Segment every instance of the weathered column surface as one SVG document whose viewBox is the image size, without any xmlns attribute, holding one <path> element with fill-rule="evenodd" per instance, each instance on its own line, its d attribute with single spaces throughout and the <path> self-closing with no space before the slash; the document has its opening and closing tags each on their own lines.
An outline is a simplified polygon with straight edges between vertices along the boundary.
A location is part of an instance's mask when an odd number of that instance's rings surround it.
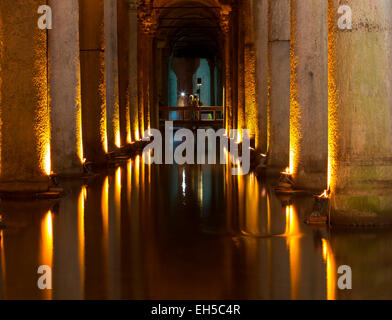
<svg viewBox="0 0 392 320">
<path fill-rule="evenodd" d="M 340 0 L 330 0 L 328 9 L 329 17 L 329 159 L 331 198 L 331 223 L 336 224 L 375 224 L 392 223 L 392 55 L 392 2 L 388 0 L 364 0 L 360 1 L 352 0 L 344 1 L 352 10 L 352 30 L 346 29 L 347 23 L 343 22 L 340 29 L 338 25 Z"/>
<path fill-rule="evenodd" d="M 220 24 L 222 32 L 224 36 L 224 76 L 225 80 L 224 85 L 224 102 L 225 124 L 225 129 L 229 132 L 232 128 L 232 120 L 233 108 L 234 108 L 232 96 L 233 92 L 232 83 L 233 68 L 231 51 L 232 39 L 230 38 L 232 23 L 231 14 L 229 10 L 222 10 L 220 14 Z"/>
<path fill-rule="evenodd" d="M 244 2 L 245 25 L 244 23 L 244 33 L 245 31 L 243 42 L 244 40 L 244 95 L 245 93 L 244 102 L 244 128 L 250 130 L 251 138 L 255 140 L 256 132 L 258 127 L 257 118 L 256 87 L 256 57 L 255 34 L 255 28 L 256 24 L 253 7 L 253 0 L 248 0 Z"/>
<path fill-rule="evenodd" d="M 56 174 L 67 175 L 81 174 L 83 172 L 82 165 L 83 160 L 82 139 L 81 104 L 80 79 L 79 29 L 79 0 L 73 0 L 67 1 L 59 0 L 52 0 L 48 3 L 51 6 L 53 15 L 53 29 L 49 31 L 49 69 L 50 91 L 50 106 L 52 134 L 51 139 L 51 147 L 52 169 Z"/>
<path fill-rule="evenodd" d="M 268 81 L 269 95 L 267 119 L 267 133 L 268 171 L 272 173 L 278 173 L 289 164 L 290 118 L 290 0 L 269 0 L 269 13 L 270 21 L 268 35 Z"/>
<path fill-rule="evenodd" d="M 131 140 L 135 141 L 139 139 L 139 131 L 138 108 L 138 67 L 137 50 L 138 38 L 137 15 L 137 1 L 129 1 L 128 5 L 129 11 L 128 10 L 129 18 L 129 69 L 130 103 L 130 116 L 131 136 Z"/>
<path fill-rule="evenodd" d="M 50 126 L 48 102 L 47 65 L 47 30 L 38 29 L 37 22 L 38 18 L 37 9 L 42 5 L 42 1 L 36 0 L 26 0 L 21 4 L 17 4 L 12 0 L 1 0 L 0 5 L 0 37 L 1 41 L 0 54 L 0 80 L 1 156 L 0 191 L 44 191 L 48 189 L 48 174 L 50 174 Z"/>
<path fill-rule="evenodd" d="M 128 0 L 119 0 L 117 8 L 118 38 L 118 68 L 119 72 L 118 76 L 119 86 L 119 104 L 120 126 L 120 130 L 121 144 L 124 145 L 131 142 L 130 123 L 130 97 L 129 74 L 129 33 L 129 23 Z"/>
<path fill-rule="evenodd" d="M 296 186 L 302 188 L 325 190 L 327 186 L 328 123 L 328 82 L 327 67 L 328 63 L 327 4 L 325 0 L 291 0 L 291 89 L 290 118 L 290 166 Z"/>
<path fill-rule="evenodd" d="M 266 153 L 267 149 L 267 142 L 268 116 L 267 118 L 268 106 L 268 20 L 268 0 L 264 0 L 260 1 L 254 1 L 255 29 L 256 64 L 256 92 L 257 114 L 257 127 L 255 141 L 256 150 Z"/>
<path fill-rule="evenodd" d="M 104 8 L 104 0 L 84 0 L 79 2 L 80 8 L 80 48 L 81 70 L 82 113 L 82 120 L 83 142 L 85 157 L 88 160 L 100 165 L 106 161 L 105 154 L 108 150 L 106 103 L 105 65 Z"/>
<path fill-rule="evenodd" d="M 113 151 L 117 148 L 120 148 L 123 141 L 121 138 L 120 129 L 119 90 L 118 46 L 117 17 L 117 0 L 104 0 L 104 20 L 105 52 L 105 64 L 106 86 L 106 99 L 107 121 L 107 130 L 108 150 L 109 152 Z"/>
</svg>

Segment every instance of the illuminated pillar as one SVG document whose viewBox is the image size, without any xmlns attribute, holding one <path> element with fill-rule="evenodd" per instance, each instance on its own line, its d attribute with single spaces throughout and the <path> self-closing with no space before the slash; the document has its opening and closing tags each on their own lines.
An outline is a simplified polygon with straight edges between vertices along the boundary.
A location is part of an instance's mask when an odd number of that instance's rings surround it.
<svg viewBox="0 0 392 320">
<path fill-rule="evenodd" d="M 253 6 L 253 0 L 248 0 L 244 2 L 245 7 L 244 8 L 245 17 L 244 30 L 244 92 L 245 95 L 244 100 L 244 128 L 250 130 L 252 138 L 256 137 L 257 125 L 257 115 L 256 92 L 256 57 L 255 34 L 255 20 Z"/>
<path fill-rule="evenodd" d="M 84 153 L 86 159 L 100 165 L 104 164 L 106 159 L 105 154 L 108 150 L 107 129 L 105 67 L 104 7 L 104 0 L 84 0 L 79 2 L 80 8 L 80 43 L 81 77 L 82 109 L 82 126 Z"/>
<path fill-rule="evenodd" d="M 143 51 L 143 37 L 142 28 L 141 24 L 137 23 L 138 28 L 137 35 L 137 81 L 138 85 L 137 87 L 138 93 L 137 91 L 138 99 L 138 121 L 139 129 L 138 134 L 141 140 L 142 136 L 143 138 L 144 128 L 148 126 L 146 126 L 144 116 L 144 107 L 145 103 L 144 90 L 144 77 L 146 76 L 143 71 L 144 52 Z M 138 22 L 139 22 L 139 15 L 138 17 Z"/>
<path fill-rule="evenodd" d="M 290 4 L 289 0 L 281 0 L 273 1 L 269 0 L 268 9 L 270 18 L 268 36 L 268 93 L 269 97 L 267 115 L 267 140 L 268 162 L 269 171 L 274 172 L 279 172 L 289 164 L 289 146 L 290 134 L 289 130 L 290 124 Z"/>
<path fill-rule="evenodd" d="M 392 41 L 391 0 L 364 0 L 360 1 L 352 0 L 345 1 L 346 6 L 341 8 L 341 1 L 328 0 L 329 44 L 329 164 L 332 214 L 331 219 L 333 224 L 373 224 L 392 223 L 392 161 L 392 72 L 391 63 Z M 352 31 L 350 27 L 350 10 L 352 14 Z M 344 9 L 341 15 L 337 12 Z"/>
<path fill-rule="evenodd" d="M 244 24 L 249 23 L 244 11 L 245 11 L 245 3 L 242 1 L 238 3 L 237 18 L 237 27 L 235 31 L 237 35 L 237 46 L 235 47 L 236 53 L 237 77 L 234 78 L 236 82 L 237 94 L 237 117 L 235 125 L 236 128 L 241 130 L 241 129 L 245 128 L 246 123 L 245 116 L 245 28 Z"/>
<path fill-rule="evenodd" d="M 135 141 L 139 139 L 139 134 L 138 105 L 138 72 L 137 74 L 138 67 L 137 50 L 138 38 L 137 15 L 137 1 L 129 1 L 128 5 L 129 23 L 129 65 L 130 107 L 130 115 L 131 137 L 132 141 Z"/>
<path fill-rule="evenodd" d="M 154 40 L 157 28 L 157 17 L 152 2 L 143 2 L 139 7 L 138 16 L 140 24 L 139 43 L 139 71 L 141 76 L 139 80 L 142 85 L 140 94 L 143 96 L 141 105 L 143 109 L 144 119 L 144 130 L 148 130 L 151 125 L 151 120 L 154 120 L 154 92 L 155 88 L 154 81 L 154 70 L 155 62 L 153 49 L 154 47 Z"/>
<path fill-rule="evenodd" d="M 268 20 L 268 0 L 263 0 L 261 1 L 254 1 L 255 21 L 255 34 L 256 56 L 256 92 L 257 114 L 256 147 L 261 152 L 266 153 L 267 147 L 267 139 L 268 119 L 267 115 L 268 101 Z"/>
<path fill-rule="evenodd" d="M 1 0 L 0 5 L 0 79 L 1 145 L 0 191 L 47 191 L 49 181 L 48 176 L 50 172 L 50 125 L 48 101 L 47 48 L 47 30 L 38 29 L 37 22 L 38 18 L 37 9 L 43 4 L 43 0 L 29 0 L 23 1 L 23 5 L 17 4 L 12 0 Z"/>
<path fill-rule="evenodd" d="M 224 74 L 225 80 L 224 87 L 225 85 L 224 96 L 224 101 L 225 125 L 225 129 L 229 131 L 232 127 L 233 100 L 232 97 L 233 92 L 232 85 L 232 76 L 233 68 L 231 50 L 232 40 L 230 36 L 231 34 L 231 21 L 230 10 L 222 10 L 220 14 L 220 26 L 222 31 L 224 35 Z"/>
<path fill-rule="evenodd" d="M 130 93 L 129 70 L 129 49 L 130 51 L 129 40 L 130 35 L 129 24 L 128 0 L 119 0 L 117 13 L 118 15 L 118 63 L 119 75 L 118 73 L 119 81 L 119 103 L 120 125 L 120 130 L 121 144 L 124 145 L 131 142 L 130 115 Z"/>
<path fill-rule="evenodd" d="M 107 121 L 107 135 L 108 151 L 111 152 L 118 148 L 120 148 L 123 141 L 120 132 L 120 117 L 119 94 L 119 74 L 117 28 L 117 0 L 104 0 L 104 26 L 105 48 L 105 65 L 106 87 L 106 99 Z"/>
<path fill-rule="evenodd" d="M 327 71 L 328 59 L 327 2 L 323 0 L 291 0 L 291 81 L 290 122 L 290 165 L 296 185 L 303 188 L 324 190 L 327 186 L 327 163 L 328 141 L 328 78 Z"/>
<path fill-rule="evenodd" d="M 81 174 L 83 172 L 82 167 L 83 157 L 81 110 L 80 75 L 79 32 L 79 5 L 78 0 L 62 1 L 64 0 L 51 0 L 49 3 L 52 9 L 53 17 L 53 28 L 49 33 L 49 63 L 50 97 L 51 123 L 52 128 L 51 147 L 52 169 L 56 174 L 67 175 Z"/>
</svg>

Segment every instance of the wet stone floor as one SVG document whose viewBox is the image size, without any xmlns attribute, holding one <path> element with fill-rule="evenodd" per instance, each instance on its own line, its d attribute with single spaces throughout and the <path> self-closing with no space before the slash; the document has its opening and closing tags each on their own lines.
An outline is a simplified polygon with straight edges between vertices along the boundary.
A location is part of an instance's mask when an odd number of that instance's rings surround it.
<svg viewBox="0 0 392 320">
<path fill-rule="evenodd" d="M 312 209 L 313 200 L 307 197 L 295 198 L 289 204 L 275 195 L 272 184 L 251 174 L 244 176 L 232 176 L 227 165 L 147 165 L 139 155 L 102 175 L 83 180 L 61 181 L 66 194 L 57 204 L 49 201 L 21 202 L 4 201 L 0 202 L 0 212 L 6 228 L 0 231 L 0 298 L 5 299 L 376 299 L 392 299 L 392 231 L 388 229 L 330 230 L 325 227 L 310 227 L 303 222 Z M 352 290 L 339 291 L 337 268 L 341 265 L 349 265 L 352 269 Z M 50 266 L 52 273 L 52 290 L 40 290 L 36 284 L 40 276 L 37 272 L 40 265 Z"/>
</svg>

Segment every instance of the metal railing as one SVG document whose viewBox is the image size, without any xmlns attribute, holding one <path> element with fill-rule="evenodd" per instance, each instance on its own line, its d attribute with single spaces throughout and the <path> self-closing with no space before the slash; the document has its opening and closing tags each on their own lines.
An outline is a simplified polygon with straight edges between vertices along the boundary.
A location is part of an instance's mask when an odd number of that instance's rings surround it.
<svg viewBox="0 0 392 320">
<path fill-rule="evenodd" d="M 199 107 L 191 106 L 186 106 L 182 107 L 159 107 L 160 115 L 160 119 L 164 121 L 199 122 L 223 122 L 224 118 L 223 107 L 221 106 L 203 106 Z"/>
</svg>

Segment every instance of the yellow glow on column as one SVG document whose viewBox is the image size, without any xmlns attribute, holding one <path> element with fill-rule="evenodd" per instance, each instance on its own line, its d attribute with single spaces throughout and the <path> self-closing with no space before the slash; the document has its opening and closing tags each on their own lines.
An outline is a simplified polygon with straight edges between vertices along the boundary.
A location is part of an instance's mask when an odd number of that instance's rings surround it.
<svg viewBox="0 0 392 320">
<path fill-rule="evenodd" d="M 82 165 L 85 161 L 83 147 L 82 128 L 81 113 L 81 109 L 77 114 L 77 130 L 76 134 L 77 136 L 78 152 L 78 156 Z"/>
<path fill-rule="evenodd" d="M 140 139 L 138 127 L 135 131 L 135 137 L 136 141 L 139 141 Z"/>
<path fill-rule="evenodd" d="M 323 254 L 323 258 L 326 264 L 327 290 L 327 300 L 335 300 L 336 298 L 336 282 L 337 284 L 336 275 L 336 271 L 337 273 L 335 259 L 329 241 L 323 238 L 322 241 Z"/>
<path fill-rule="evenodd" d="M 121 146 L 121 141 L 120 122 L 120 109 L 118 99 L 116 99 L 116 102 L 114 108 L 113 127 L 114 133 L 114 137 L 115 141 L 114 142 L 117 148 L 120 148 Z"/>
<path fill-rule="evenodd" d="M 37 147 L 39 158 L 40 168 L 44 174 L 49 175 L 51 174 L 50 143 L 51 134 L 50 123 L 50 111 L 48 101 L 48 83 L 47 78 L 48 72 L 47 65 L 47 46 L 46 48 L 47 37 L 46 32 L 40 32 L 37 38 L 37 43 L 38 45 L 33 48 L 35 55 L 34 69 L 31 71 L 34 76 L 33 82 L 37 92 L 37 98 L 38 98 L 35 117 L 36 122 L 35 127 L 35 131 L 37 139 Z"/>
<path fill-rule="evenodd" d="M 82 106 L 81 91 L 81 87 L 80 72 L 78 72 L 78 77 L 77 98 L 77 107 L 78 109 L 76 113 L 76 130 L 77 150 L 79 159 L 82 164 L 85 162 L 83 147 L 82 122 Z"/>
<path fill-rule="evenodd" d="M 338 103 L 337 101 L 338 91 L 336 83 L 336 42 L 335 35 L 337 31 L 336 20 L 336 15 L 333 2 L 332 0 L 328 0 L 328 187 L 331 191 L 334 189 L 336 181 L 336 169 L 337 161 L 336 163 L 337 151 L 337 140 L 339 131 L 337 117 Z"/>
<path fill-rule="evenodd" d="M 50 142 L 47 143 L 45 150 L 46 148 L 45 155 L 45 173 L 48 175 L 52 174 L 51 173 L 51 157 Z"/>
<path fill-rule="evenodd" d="M 100 138 L 102 145 L 103 149 L 107 154 L 108 152 L 108 146 L 107 125 L 107 116 L 106 95 L 106 83 L 105 81 L 102 83 L 100 83 L 99 90 L 99 94 L 101 102 L 102 100 L 102 104 L 100 107 Z M 101 76 L 105 79 L 105 57 L 103 53 L 101 56 L 101 63 L 100 70 Z"/>
<path fill-rule="evenodd" d="M 289 166 L 288 170 L 286 169 L 287 174 L 293 174 L 294 170 L 294 151 L 290 151 L 289 162 Z"/>
<path fill-rule="evenodd" d="M 298 58 L 295 53 L 296 25 L 295 16 L 294 12 L 291 12 L 291 31 L 290 54 L 290 151 L 290 168 L 291 174 L 295 175 L 297 171 L 300 151 L 301 133 L 301 107 L 299 103 L 298 89 L 297 80 L 297 72 Z M 290 10 L 294 10 L 292 5 Z"/>
<path fill-rule="evenodd" d="M 115 134 L 116 138 L 116 142 L 115 143 L 118 148 L 122 147 L 121 146 L 121 137 L 119 129 L 118 131 L 117 129 Z"/>
<path fill-rule="evenodd" d="M 106 114 L 106 110 L 105 112 L 105 119 L 101 118 L 100 130 L 102 146 L 106 154 L 107 152 L 108 154 L 108 144 L 107 129 Z"/>
<path fill-rule="evenodd" d="M 49 112 L 45 106 L 44 110 L 38 111 L 38 115 L 37 119 L 39 119 L 36 130 L 38 138 L 38 147 L 40 160 L 40 164 L 42 172 L 47 175 L 51 175 L 51 160 L 50 131 Z"/>
<path fill-rule="evenodd" d="M 48 266 L 52 269 L 53 261 L 53 231 L 52 212 L 49 210 L 42 220 L 41 225 L 41 233 L 40 256 L 40 265 L 44 265 Z M 44 299 L 52 299 L 52 290 L 43 290 Z"/>
<path fill-rule="evenodd" d="M 131 143 L 132 142 L 131 131 L 131 126 L 130 111 L 130 107 L 129 103 L 130 99 L 129 98 L 129 94 L 128 96 L 126 110 L 126 121 L 127 143 Z"/>
<path fill-rule="evenodd" d="M 300 261 L 300 239 L 301 235 L 299 227 L 299 223 L 298 218 L 293 206 L 291 205 L 286 207 L 286 230 L 285 234 L 286 238 L 286 242 L 289 249 L 290 263 L 290 271 L 291 293 L 291 299 L 297 299 L 300 297 L 298 296 L 300 281 L 300 272 L 301 268 Z"/>
</svg>

